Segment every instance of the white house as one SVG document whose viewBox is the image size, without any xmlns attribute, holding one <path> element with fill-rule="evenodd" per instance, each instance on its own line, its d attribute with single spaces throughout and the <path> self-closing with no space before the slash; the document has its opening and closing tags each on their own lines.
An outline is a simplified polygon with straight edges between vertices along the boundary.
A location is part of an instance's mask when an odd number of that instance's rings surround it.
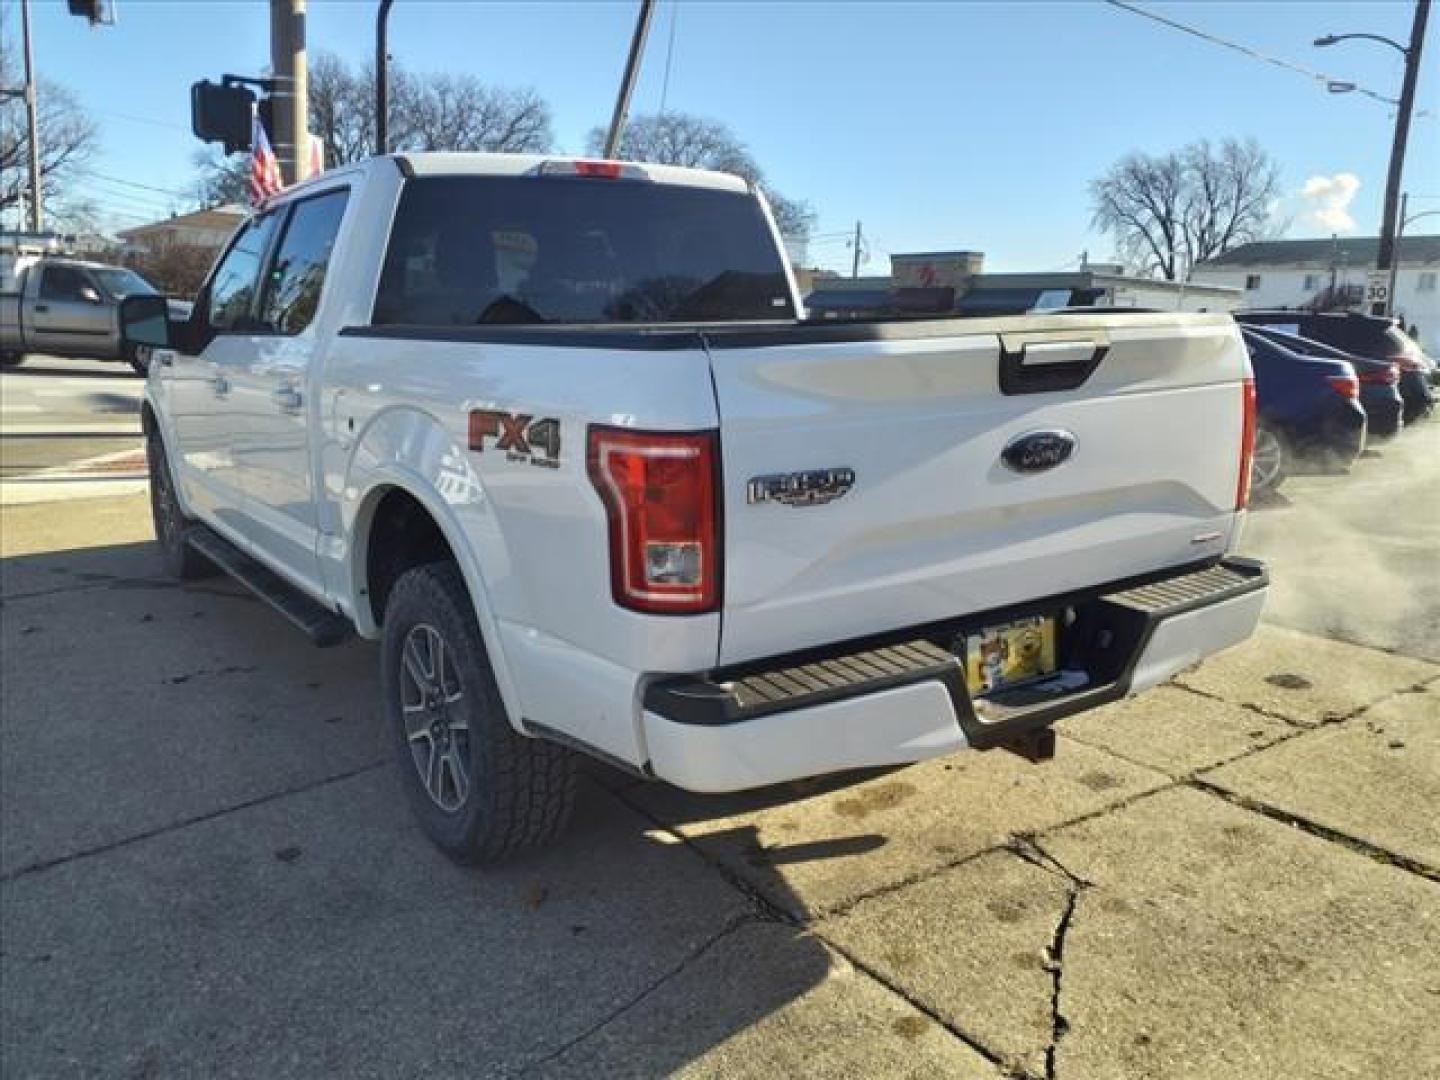
<svg viewBox="0 0 1440 1080">
<path fill-rule="evenodd" d="M 1208 283 L 1164 281 L 1127 275 L 1115 264 L 1091 264 L 1079 270 L 1032 273 L 986 273 L 983 269 L 984 254 L 973 250 L 891 254 L 892 274 L 851 278 L 818 275 L 811 270 L 796 273 L 811 318 L 837 318 L 890 313 L 898 309 L 919 313 L 996 314 L 1074 306 L 1138 307 L 1165 311 L 1230 311 L 1245 305 L 1244 293 L 1236 288 Z"/>
<path fill-rule="evenodd" d="M 1247 308 L 1304 307 L 1333 300 L 1332 306 L 1362 309 L 1366 280 L 1376 263 L 1378 239 L 1373 237 L 1266 241 L 1245 244 L 1194 268 L 1191 280 L 1243 289 Z M 1397 271 L 1393 311 L 1409 325 L 1417 325 L 1422 347 L 1432 356 L 1440 352 L 1440 235 L 1402 236 L 1397 249 Z"/>
</svg>

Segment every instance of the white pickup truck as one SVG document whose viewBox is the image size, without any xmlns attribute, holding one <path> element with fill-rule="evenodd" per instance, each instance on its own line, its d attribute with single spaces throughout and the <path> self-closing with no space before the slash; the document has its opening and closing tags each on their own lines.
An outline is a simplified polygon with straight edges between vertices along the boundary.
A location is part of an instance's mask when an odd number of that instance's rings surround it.
<svg viewBox="0 0 1440 1080">
<path fill-rule="evenodd" d="M 377 158 L 327 173 L 272 200 L 234 236 L 185 323 L 167 322 L 157 297 L 124 302 L 126 341 L 155 349 L 144 408 L 157 536 L 169 569 L 184 578 L 222 566 L 325 644 L 352 632 L 381 641 L 384 707 L 410 801 L 429 837 L 457 859 L 489 861 L 555 837 L 571 809 L 578 751 L 696 792 L 730 791 L 859 767 L 895 765 L 968 749 L 1012 748 L 1038 761 L 1052 753 L 1054 720 L 1145 689 L 1253 632 L 1268 584 L 1262 565 L 1231 556 L 1245 512 L 1255 408 L 1246 352 L 1229 316 L 1100 312 L 998 318 L 808 324 L 764 197 L 733 176 L 660 166 L 506 155 L 435 154 Z"/>
</svg>

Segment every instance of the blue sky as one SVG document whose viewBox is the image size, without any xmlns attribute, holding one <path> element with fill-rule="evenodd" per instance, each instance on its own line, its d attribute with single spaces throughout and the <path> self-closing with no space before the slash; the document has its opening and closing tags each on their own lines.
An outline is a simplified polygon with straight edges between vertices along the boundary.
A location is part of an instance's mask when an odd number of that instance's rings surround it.
<svg viewBox="0 0 1440 1080">
<path fill-rule="evenodd" d="M 1377 232 L 1393 121 L 1388 106 L 1357 94 L 1331 95 L 1314 82 L 1092 0 L 998 3 L 733 3 L 660 0 L 633 110 L 656 110 L 674 20 L 668 106 L 724 120 L 747 142 L 777 189 L 815 205 L 821 235 L 845 230 L 860 218 L 874 245 L 869 271 L 884 272 L 887 252 L 955 248 L 983 250 L 990 270 L 1045 270 L 1072 264 L 1082 250 L 1101 260 L 1111 245 L 1089 228 L 1088 182 L 1128 150 L 1163 151 L 1201 137 L 1256 136 L 1281 163 L 1290 236 L 1324 236 L 1351 218 L 1357 233 Z M 92 29 L 66 13 L 63 0 L 32 0 L 36 61 L 41 74 L 70 88 L 103 125 L 103 149 L 92 170 L 160 188 L 190 189 L 197 142 L 189 132 L 188 86 L 225 73 L 258 74 L 268 61 L 268 17 L 265 3 L 216 0 L 119 0 L 119 25 Z M 391 54 L 410 70 L 469 72 L 489 83 L 536 88 L 553 106 L 559 150 L 581 151 L 587 130 L 608 120 L 633 24 L 636 4 L 397 0 L 391 19 Z M 1396 97 L 1403 67 L 1396 52 L 1365 41 L 1316 50 L 1310 42 L 1324 32 L 1367 31 L 1405 40 L 1413 17 L 1410 3 L 1210 2 L 1148 4 L 1150 9 L 1278 57 Z M 1414 123 L 1405 187 L 1416 194 L 1440 196 L 1440 46 L 1433 20 L 1417 106 L 1432 113 Z M 374 0 L 310 0 L 309 42 L 358 64 L 373 54 Z M 164 211 L 167 197 L 95 177 L 92 192 L 120 227 Z M 814 244 L 811 261 L 849 269 L 843 240 Z M 0 0 L 7 40 L 18 39 L 17 0 Z"/>
</svg>

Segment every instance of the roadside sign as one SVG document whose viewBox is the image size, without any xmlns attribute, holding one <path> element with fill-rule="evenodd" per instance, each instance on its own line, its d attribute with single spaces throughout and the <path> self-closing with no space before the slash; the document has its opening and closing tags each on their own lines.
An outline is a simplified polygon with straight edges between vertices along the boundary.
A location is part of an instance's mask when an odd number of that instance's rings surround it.
<svg viewBox="0 0 1440 1080">
<path fill-rule="evenodd" d="M 1389 304 L 1389 287 L 1390 272 L 1386 270 L 1371 270 L 1368 274 L 1367 281 L 1366 298 L 1368 303 L 1377 304 Z"/>
</svg>

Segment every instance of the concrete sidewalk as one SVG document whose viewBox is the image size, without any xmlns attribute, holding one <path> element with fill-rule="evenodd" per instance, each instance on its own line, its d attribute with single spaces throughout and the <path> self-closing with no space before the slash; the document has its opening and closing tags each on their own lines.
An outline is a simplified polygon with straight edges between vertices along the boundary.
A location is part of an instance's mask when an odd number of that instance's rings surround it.
<svg viewBox="0 0 1440 1080">
<path fill-rule="evenodd" d="M 144 496 L 6 508 L 0 522 L 0 821 L 0 1021 L 4 1076 L 593 1076 L 1238 1077 L 1428 1076 L 1440 1067 L 1440 664 L 1277 627 L 1148 696 L 1065 722 L 1058 759 L 1038 767 L 1001 753 L 967 755 L 862 778 L 812 782 L 730 798 L 702 798 L 590 767 L 575 828 L 557 849 L 493 871 L 461 870 L 434 853 L 409 820 L 384 746 L 374 646 L 362 642 L 319 652 L 223 578 L 183 588 L 159 575 Z"/>
</svg>

